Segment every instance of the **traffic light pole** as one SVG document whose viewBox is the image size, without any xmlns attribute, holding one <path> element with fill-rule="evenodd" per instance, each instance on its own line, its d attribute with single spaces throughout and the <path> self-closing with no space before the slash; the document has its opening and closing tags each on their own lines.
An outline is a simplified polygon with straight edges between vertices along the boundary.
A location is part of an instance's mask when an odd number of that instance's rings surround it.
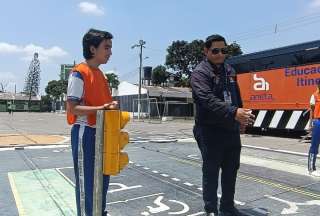
<svg viewBox="0 0 320 216">
<path fill-rule="evenodd" d="M 97 113 L 96 131 L 95 152 L 94 169 L 93 200 L 93 215 L 102 215 L 102 204 L 103 176 L 103 154 L 104 132 L 104 110 L 99 110 Z"/>
</svg>

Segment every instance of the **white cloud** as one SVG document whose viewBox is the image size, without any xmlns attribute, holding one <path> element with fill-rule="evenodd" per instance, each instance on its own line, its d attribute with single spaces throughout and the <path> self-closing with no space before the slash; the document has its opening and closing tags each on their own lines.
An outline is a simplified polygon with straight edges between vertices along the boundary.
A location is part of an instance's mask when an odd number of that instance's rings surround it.
<svg viewBox="0 0 320 216">
<path fill-rule="evenodd" d="M 103 8 L 99 8 L 96 4 L 88 2 L 81 2 L 81 4 L 80 2 L 78 6 L 80 10 L 80 11 L 86 14 L 96 15 L 97 16 L 101 16 L 105 14 Z"/>
<path fill-rule="evenodd" d="M 23 55 L 22 59 L 30 61 L 32 58 L 35 52 L 39 53 L 39 59 L 42 60 L 48 61 L 53 58 L 57 58 L 65 56 L 69 54 L 61 48 L 57 46 L 54 46 L 50 48 L 46 48 L 32 44 L 29 44 L 25 46 L 19 46 L 12 44 L 1 42 L 0 43 L 0 54 L 19 54 Z"/>
<path fill-rule="evenodd" d="M 319 9 L 320 7 L 320 0 L 312 0 L 309 4 L 309 8 L 312 9 Z"/>
</svg>

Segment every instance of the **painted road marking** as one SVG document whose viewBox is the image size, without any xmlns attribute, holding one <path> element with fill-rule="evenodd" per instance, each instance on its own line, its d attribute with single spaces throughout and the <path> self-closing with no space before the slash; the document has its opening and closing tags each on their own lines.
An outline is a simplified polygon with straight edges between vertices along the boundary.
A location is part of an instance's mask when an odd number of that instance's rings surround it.
<svg viewBox="0 0 320 216">
<path fill-rule="evenodd" d="M 133 189 L 140 188 L 142 187 L 142 185 L 128 186 L 125 185 L 120 183 L 111 183 L 110 182 L 109 187 L 112 186 L 116 186 L 120 187 L 117 189 L 113 189 L 108 191 L 108 193 L 112 193 L 121 191 Z"/>
<path fill-rule="evenodd" d="M 177 184 L 169 182 L 170 181 L 164 181 L 162 182 L 168 183 L 175 186 L 176 187 L 177 187 L 190 191 L 190 190 L 187 189 L 179 186 Z M 234 200 L 234 202 L 238 205 L 245 205 L 245 203 L 237 200 Z M 187 186 L 191 187 L 195 186 L 194 184 L 187 182 L 182 183 Z M 171 178 L 172 181 L 180 181 L 180 179 L 175 178 Z M 219 195 L 218 193 L 218 197 L 221 197 L 220 193 Z M 162 176 L 163 176 L 163 174 L 159 174 Z M 201 195 L 197 193 L 196 193 L 197 195 Z M 154 171 L 152 171 L 154 174 L 155 169 Z M 200 188 L 201 187 L 197 188 L 199 190 Z M 191 192 L 195 193 L 195 192 L 191 191 Z M 159 173 L 159 171 L 156 172 Z M 202 192 L 202 187 L 201 190 Z"/>
<path fill-rule="evenodd" d="M 66 181 L 64 177 L 59 174 L 57 170 L 53 169 L 45 169 L 43 170 L 37 170 L 17 172 L 12 172 L 8 173 L 10 183 L 17 205 L 20 215 L 30 216 L 47 215 L 76 215 L 76 205 L 74 191 L 74 187 L 70 183 Z"/>
<path fill-rule="evenodd" d="M 239 178 L 252 181 L 270 186 L 274 188 L 276 188 L 284 190 L 288 192 L 292 192 L 317 199 L 320 199 L 320 194 L 315 193 L 300 189 L 296 187 L 293 187 L 278 183 L 272 181 L 257 177 L 249 176 L 239 173 L 238 176 Z M 191 165 L 201 167 L 201 162 L 199 161 L 192 161 L 176 157 L 170 156 L 171 159 L 182 162 L 182 163 L 191 164 Z"/>
<path fill-rule="evenodd" d="M 188 183 L 190 182 L 187 182 L 183 183 L 184 185 L 189 186 L 190 186 L 190 187 L 194 185 L 195 184 Z"/>
<path fill-rule="evenodd" d="M 17 189 L 16 185 L 14 181 L 14 178 L 11 173 L 8 173 L 8 176 L 10 184 L 14 197 L 14 198 L 16 202 L 16 206 L 18 210 L 19 215 L 26 215 L 23 207 L 21 199 L 19 195 L 19 193 Z"/>
<path fill-rule="evenodd" d="M 138 197 L 130 199 L 128 199 L 121 201 L 110 202 L 106 204 L 109 205 L 123 203 L 128 203 L 126 202 L 137 200 L 146 198 L 156 196 L 162 195 L 165 193 L 157 193 L 155 194 L 154 194 L 143 196 Z"/>
</svg>

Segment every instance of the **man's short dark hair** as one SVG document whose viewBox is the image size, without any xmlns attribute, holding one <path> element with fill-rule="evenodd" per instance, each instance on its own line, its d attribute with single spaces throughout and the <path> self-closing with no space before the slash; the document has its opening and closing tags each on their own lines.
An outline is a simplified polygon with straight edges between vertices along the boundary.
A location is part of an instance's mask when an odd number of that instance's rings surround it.
<svg viewBox="0 0 320 216">
<path fill-rule="evenodd" d="M 205 43 L 205 47 L 209 49 L 211 46 L 213 42 L 222 41 L 226 44 L 224 45 L 227 45 L 225 38 L 223 36 L 216 34 L 212 35 L 211 35 L 207 37 Z"/>
<path fill-rule="evenodd" d="M 90 47 L 93 46 L 96 48 L 100 45 L 100 43 L 104 40 L 112 39 L 113 37 L 113 35 L 111 33 L 104 31 L 93 29 L 91 29 L 84 35 L 82 43 L 83 45 L 83 55 L 86 60 L 92 59 L 93 55 L 90 50 Z"/>
</svg>

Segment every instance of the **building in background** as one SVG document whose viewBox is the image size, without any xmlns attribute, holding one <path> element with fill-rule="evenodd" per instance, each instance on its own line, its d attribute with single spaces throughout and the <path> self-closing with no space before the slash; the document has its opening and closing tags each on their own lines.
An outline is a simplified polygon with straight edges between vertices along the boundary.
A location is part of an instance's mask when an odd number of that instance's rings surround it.
<svg viewBox="0 0 320 216">
<path fill-rule="evenodd" d="M 16 93 L 18 94 L 7 92 L 3 92 L 1 93 L 0 94 L 0 112 L 8 112 L 9 110 L 22 112 L 25 111 L 29 111 L 28 106 L 29 96 L 25 94 L 21 93 Z M 31 99 L 31 104 L 30 111 L 37 112 L 41 110 L 41 100 L 40 96 L 32 96 Z"/>
<path fill-rule="evenodd" d="M 151 86 L 143 85 L 141 89 L 141 108 L 142 116 L 153 118 L 160 118 L 164 119 L 177 118 L 193 118 L 194 114 L 194 107 L 192 98 L 192 94 L 190 88 L 171 87 L 167 87 Z M 119 85 L 117 90 L 113 91 L 113 97 L 119 101 L 121 111 L 122 110 L 132 112 L 134 116 L 138 111 L 138 95 L 139 89 L 138 85 L 133 84 L 123 81 Z"/>
<path fill-rule="evenodd" d="M 61 64 L 60 77 L 60 79 L 64 80 L 68 80 L 70 72 L 75 65 L 76 64 L 75 62 L 72 64 Z"/>
</svg>

